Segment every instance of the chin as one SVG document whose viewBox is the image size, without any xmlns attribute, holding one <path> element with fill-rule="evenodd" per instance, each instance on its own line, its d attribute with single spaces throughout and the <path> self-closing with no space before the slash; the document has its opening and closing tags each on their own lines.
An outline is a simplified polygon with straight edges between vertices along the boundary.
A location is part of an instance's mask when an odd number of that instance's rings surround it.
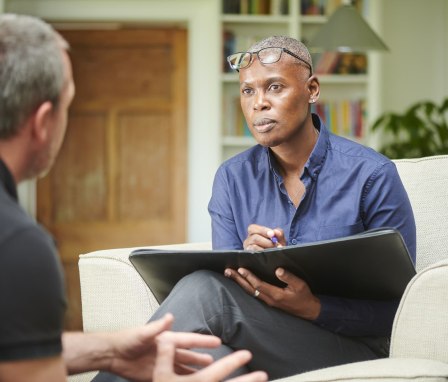
<svg viewBox="0 0 448 382">
<path fill-rule="evenodd" d="M 275 147 L 281 144 L 281 142 L 276 141 L 278 140 L 268 139 L 266 136 L 265 139 L 257 139 L 260 137 L 256 137 L 256 140 L 258 144 L 264 147 L 269 147 L 267 148 Z"/>
</svg>

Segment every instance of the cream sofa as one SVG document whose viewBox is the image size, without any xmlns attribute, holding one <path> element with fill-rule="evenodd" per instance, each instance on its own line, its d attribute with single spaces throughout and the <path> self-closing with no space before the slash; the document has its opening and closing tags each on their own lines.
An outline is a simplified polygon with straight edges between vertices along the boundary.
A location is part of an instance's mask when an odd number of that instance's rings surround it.
<svg viewBox="0 0 448 382">
<path fill-rule="evenodd" d="M 350 364 L 315 371 L 283 379 L 282 382 L 320 381 L 448 381 L 448 156 L 435 156 L 426 158 L 399 160 L 395 162 L 412 204 L 417 226 L 417 267 L 418 273 L 408 286 L 395 318 L 391 342 L 391 351 L 390 358 L 373 361 Z M 99 251 L 81 255 L 79 261 L 84 331 L 109 331 L 145 323 L 158 305 L 151 292 L 129 262 L 128 257 L 133 247 Z M 203 249 L 210 248 L 210 243 L 175 244 L 168 247 L 183 249 Z M 71 381 L 90 381 L 93 373 L 71 377 Z"/>
</svg>

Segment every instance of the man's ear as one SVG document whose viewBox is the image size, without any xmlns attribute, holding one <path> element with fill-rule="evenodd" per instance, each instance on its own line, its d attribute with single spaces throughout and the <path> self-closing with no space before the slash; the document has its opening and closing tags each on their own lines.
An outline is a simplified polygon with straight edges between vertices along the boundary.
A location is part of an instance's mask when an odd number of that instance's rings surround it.
<svg viewBox="0 0 448 382">
<path fill-rule="evenodd" d="M 319 99 L 320 93 L 320 86 L 319 81 L 316 75 L 312 75 L 307 81 L 307 85 L 309 93 L 309 103 L 314 103 Z"/>
<path fill-rule="evenodd" d="M 33 136 L 37 141 L 41 143 L 47 141 L 48 137 L 50 133 L 51 122 L 53 117 L 54 106 L 50 101 L 46 101 L 39 106 L 35 112 L 33 117 L 32 124 L 32 130 Z"/>
</svg>

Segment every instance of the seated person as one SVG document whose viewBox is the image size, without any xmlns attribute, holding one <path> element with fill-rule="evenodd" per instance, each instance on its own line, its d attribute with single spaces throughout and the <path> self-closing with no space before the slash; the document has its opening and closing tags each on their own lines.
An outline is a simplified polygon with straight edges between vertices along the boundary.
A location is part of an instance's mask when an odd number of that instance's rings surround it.
<svg viewBox="0 0 448 382">
<path fill-rule="evenodd" d="M 247 52 L 237 53 L 228 58 L 230 65 L 239 72 L 241 105 L 250 130 L 259 144 L 223 163 L 216 174 L 209 209 L 212 220 L 212 240 L 214 249 L 261 249 L 342 237 L 381 227 L 391 227 L 400 231 L 415 264 L 416 240 L 415 223 L 409 200 L 393 162 L 372 149 L 330 133 L 318 115 L 311 113 L 310 105 L 317 101 L 320 91 L 318 78 L 313 74 L 311 57 L 306 47 L 295 39 L 280 36 L 267 38 L 253 45 Z M 246 347 L 254 354 L 247 366 L 249 370 L 263 369 L 273 379 L 326 367 L 388 356 L 392 323 L 399 301 L 356 300 L 313 294 L 305 282 L 284 269 L 276 269 L 276 276 L 287 285 L 283 288 L 265 283 L 246 269 L 225 269 L 224 275 L 208 271 L 199 271 L 182 278 L 151 319 L 155 320 L 170 311 L 178 318 L 173 326 L 174 330 L 213 334 L 221 338 L 222 344 L 214 354 L 220 357 Z"/>
</svg>

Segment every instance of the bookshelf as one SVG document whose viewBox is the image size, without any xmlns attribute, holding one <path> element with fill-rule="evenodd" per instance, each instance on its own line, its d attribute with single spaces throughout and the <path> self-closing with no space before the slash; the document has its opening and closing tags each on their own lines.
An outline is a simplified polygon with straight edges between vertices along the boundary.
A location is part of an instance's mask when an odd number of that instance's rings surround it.
<svg viewBox="0 0 448 382">
<path fill-rule="evenodd" d="M 244 51 L 254 42 L 271 35 L 288 35 L 306 43 L 326 20 L 331 13 L 341 4 L 342 0 L 221 0 L 221 13 L 220 17 L 222 29 L 221 91 L 222 99 L 221 126 L 221 143 L 222 161 L 257 143 L 249 133 L 239 106 L 239 87 L 238 74 L 229 69 L 225 58 L 228 54 L 238 51 Z M 368 56 L 359 54 L 347 54 L 323 52 L 319 54 L 312 54 L 314 68 L 321 85 L 321 94 L 319 102 L 312 106 L 324 120 L 330 130 L 338 134 L 365 144 L 368 132 L 367 127 L 369 84 L 371 80 L 368 71 Z M 368 0 L 358 0 L 355 5 L 365 18 L 368 11 Z"/>
</svg>

